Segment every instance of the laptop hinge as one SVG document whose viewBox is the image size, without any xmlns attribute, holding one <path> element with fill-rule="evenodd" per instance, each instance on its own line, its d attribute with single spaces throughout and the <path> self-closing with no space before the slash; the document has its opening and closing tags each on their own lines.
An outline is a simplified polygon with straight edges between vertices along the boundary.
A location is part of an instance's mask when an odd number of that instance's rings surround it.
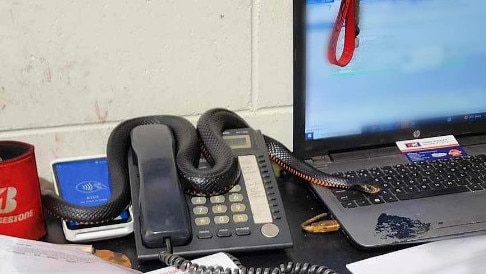
<svg viewBox="0 0 486 274">
<path fill-rule="evenodd" d="M 346 161 L 352 160 L 367 159 L 392 155 L 401 154 L 401 153 L 397 146 L 392 145 L 390 146 L 385 146 L 377 148 L 365 149 L 358 150 L 352 151 L 337 151 L 331 152 L 326 155 L 314 156 L 307 160 L 310 164 L 322 163 L 326 163 Z M 478 144 L 482 144 L 486 143 L 485 136 L 481 135 L 482 136 L 470 136 L 466 137 L 458 138 L 460 144 L 465 147 L 474 145 Z"/>
<path fill-rule="evenodd" d="M 400 150 L 395 146 L 388 146 L 384 147 L 371 149 L 366 149 L 354 151 L 341 152 L 337 153 L 332 153 L 328 156 L 332 162 L 336 162 L 354 160 L 364 159 L 368 159 L 393 155 L 401 154 Z"/>
</svg>

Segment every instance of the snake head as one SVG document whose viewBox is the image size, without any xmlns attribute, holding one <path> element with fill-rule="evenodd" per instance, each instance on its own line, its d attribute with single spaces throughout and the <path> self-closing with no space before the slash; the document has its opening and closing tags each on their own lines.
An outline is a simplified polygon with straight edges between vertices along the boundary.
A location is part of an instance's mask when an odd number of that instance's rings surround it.
<svg viewBox="0 0 486 274">
<path fill-rule="evenodd" d="M 369 183 L 369 180 L 359 180 L 359 181 L 354 183 L 351 188 L 368 194 L 374 194 L 378 193 L 381 189 L 381 187 L 375 184 Z"/>
<path fill-rule="evenodd" d="M 360 191 L 370 194 L 374 194 L 378 193 L 381 189 L 379 186 L 372 184 L 363 184 L 365 185 L 360 185 Z"/>
</svg>

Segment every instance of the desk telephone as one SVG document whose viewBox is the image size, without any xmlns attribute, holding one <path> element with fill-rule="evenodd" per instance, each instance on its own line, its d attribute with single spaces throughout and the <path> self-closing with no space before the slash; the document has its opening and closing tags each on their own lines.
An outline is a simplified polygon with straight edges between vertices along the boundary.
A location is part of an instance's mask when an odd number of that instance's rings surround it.
<svg viewBox="0 0 486 274">
<path fill-rule="evenodd" d="M 140 125 L 131 131 L 131 147 L 128 155 L 129 175 L 134 216 L 141 216 L 134 223 L 134 233 L 138 259 L 143 260 L 157 259 L 160 252 L 166 250 L 166 239 L 170 237 L 173 253 L 181 255 L 201 255 L 223 251 L 234 252 L 287 248 L 293 245 L 283 205 L 262 134 L 250 128 L 228 130 L 223 133 L 223 138 L 232 149 L 239 161 L 241 175 L 238 182 L 230 191 L 223 195 L 206 197 L 192 196 L 184 194 L 178 181 L 174 155 L 174 142 L 170 129 L 164 125 Z M 205 160 L 200 160 L 199 169 L 203 170 L 209 166 Z"/>
<path fill-rule="evenodd" d="M 90 207 L 73 205 L 52 192 L 43 193 L 43 206 L 54 216 L 68 220 L 73 220 L 81 224 L 101 223 L 116 216 L 131 203 L 133 214 L 133 228 L 138 260 L 158 259 L 167 264 L 185 269 L 191 265 L 178 255 L 196 256 L 218 252 L 236 252 L 287 248 L 293 245 L 284 209 L 270 160 L 297 177 L 322 186 L 346 188 L 374 194 L 380 189 L 371 184 L 343 177 L 337 177 L 321 172 L 293 155 L 283 144 L 250 128 L 248 124 L 235 113 L 228 110 L 216 108 L 208 111 L 201 115 L 196 133 L 190 122 L 182 118 L 161 115 L 134 118 L 123 122 L 112 130 L 107 147 L 107 158 L 112 180 L 112 196 L 106 204 Z M 280 268 L 265 269 L 263 273 L 335 273 L 323 266 L 288 262 Z M 197 156 L 197 143 L 198 133 L 205 144 L 202 152 L 208 152 L 211 166 Z M 222 195 L 205 197 L 197 196 L 193 197 L 183 193 L 181 183 L 193 185 L 185 188 L 196 193 L 226 193 Z M 260 273 L 261 269 L 241 267 L 238 273 Z M 191 269 L 205 272 L 203 268 L 192 265 Z M 214 155 L 218 159 L 212 167 Z M 173 135 L 177 135 L 177 145 Z"/>
</svg>

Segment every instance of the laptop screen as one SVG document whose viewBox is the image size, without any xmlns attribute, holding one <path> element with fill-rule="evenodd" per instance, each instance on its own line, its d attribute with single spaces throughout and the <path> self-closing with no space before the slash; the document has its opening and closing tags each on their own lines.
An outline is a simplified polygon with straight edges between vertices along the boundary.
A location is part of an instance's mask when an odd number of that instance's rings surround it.
<svg viewBox="0 0 486 274">
<path fill-rule="evenodd" d="M 454 133 L 458 134 L 482 131 L 486 122 L 486 21 L 486 1 L 468 0 L 359 0 L 359 43 L 349 64 L 341 67 L 330 63 L 327 56 L 329 40 L 341 4 L 340 0 L 306 0 L 294 6 L 296 63 L 294 68 L 295 82 L 294 99 L 294 148 L 300 149 L 307 142 L 316 147 L 320 143 L 327 144 L 328 148 L 346 149 L 350 146 L 360 146 L 382 144 L 402 138 L 412 138 Z M 337 56 L 342 50 L 344 27 L 338 43 Z"/>
</svg>

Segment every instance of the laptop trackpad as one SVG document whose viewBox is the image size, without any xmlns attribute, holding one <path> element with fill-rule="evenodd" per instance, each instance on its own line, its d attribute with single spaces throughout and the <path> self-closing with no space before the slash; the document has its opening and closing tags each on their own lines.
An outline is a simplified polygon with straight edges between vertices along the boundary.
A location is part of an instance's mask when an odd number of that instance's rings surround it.
<svg viewBox="0 0 486 274">
<path fill-rule="evenodd" d="M 422 201 L 421 207 L 429 208 L 426 212 L 410 214 L 413 207 L 401 207 L 401 210 L 395 210 L 381 213 L 376 220 L 375 231 L 375 235 L 382 239 L 394 239 L 397 241 L 408 241 L 412 239 L 429 238 L 451 235 L 455 234 L 457 235 L 470 232 L 484 230 L 486 226 L 486 214 L 482 213 L 485 210 L 471 211 L 471 208 L 484 209 L 484 206 L 478 208 L 478 203 L 483 204 L 483 199 L 478 196 L 473 198 L 469 195 L 464 195 L 469 197 L 468 201 L 451 199 L 456 206 L 452 207 L 439 203 L 429 203 Z M 440 211 L 439 208 L 443 209 L 447 208 L 446 212 Z M 433 198 L 439 200 L 437 196 Z M 407 204 L 410 206 L 414 202 Z"/>
<path fill-rule="evenodd" d="M 373 238 L 377 237 L 383 241 L 382 244 L 391 243 L 395 243 L 415 241 L 419 241 L 422 239 L 431 239 L 441 237 L 457 236 L 475 232 L 484 231 L 486 220 L 486 216 L 481 216 L 474 220 L 452 220 L 432 222 L 428 222 L 424 220 L 416 219 L 384 213 L 379 216 L 376 224 Z M 365 247 L 367 246 L 366 241 L 362 242 L 358 239 L 354 240 Z"/>
</svg>

